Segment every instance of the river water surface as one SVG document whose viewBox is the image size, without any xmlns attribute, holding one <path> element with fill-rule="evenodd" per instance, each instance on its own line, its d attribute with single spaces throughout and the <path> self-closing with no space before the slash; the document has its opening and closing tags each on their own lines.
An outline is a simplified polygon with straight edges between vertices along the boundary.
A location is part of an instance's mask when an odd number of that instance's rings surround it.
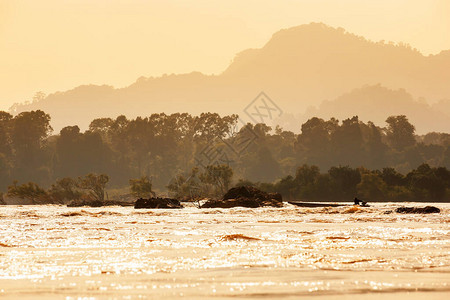
<svg viewBox="0 0 450 300">
<path fill-rule="evenodd" d="M 284 208 L 266 208 L 200 209 L 189 207 L 179 210 L 136 210 L 131 207 L 71 208 L 63 206 L 0 206 L 0 299 L 170 299 L 183 297 L 187 299 L 295 299 L 302 297 L 317 299 L 377 299 L 381 297 L 392 299 L 450 299 L 450 204 L 432 204 L 442 209 L 441 213 L 425 215 L 399 214 L 391 211 L 400 204 L 384 203 L 369 207 L 301 208 L 286 204 Z M 425 206 L 417 203 L 408 203 L 407 206 Z"/>
</svg>

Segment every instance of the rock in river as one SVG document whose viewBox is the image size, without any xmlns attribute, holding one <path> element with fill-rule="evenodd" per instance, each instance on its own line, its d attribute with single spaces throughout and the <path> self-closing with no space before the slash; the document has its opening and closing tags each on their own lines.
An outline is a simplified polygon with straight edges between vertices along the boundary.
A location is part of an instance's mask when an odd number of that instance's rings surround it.
<svg viewBox="0 0 450 300">
<path fill-rule="evenodd" d="M 396 209 L 396 212 L 399 213 L 405 213 L 423 214 L 436 213 L 440 213 L 440 209 L 436 207 L 432 206 L 428 206 L 424 207 L 400 207 Z"/>
<path fill-rule="evenodd" d="M 178 200 L 174 199 L 166 198 L 155 198 L 145 199 L 141 198 L 137 200 L 136 201 L 134 207 L 136 209 L 146 208 L 153 209 L 172 209 L 183 208 L 183 207 Z"/>
<path fill-rule="evenodd" d="M 267 193 L 260 190 L 256 188 L 249 186 L 242 186 L 230 189 L 224 196 L 222 200 L 210 200 L 201 206 L 203 208 L 221 208 L 242 207 L 255 208 L 265 206 L 282 207 L 283 205 L 282 198 L 280 194 L 276 193 Z"/>
</svg>

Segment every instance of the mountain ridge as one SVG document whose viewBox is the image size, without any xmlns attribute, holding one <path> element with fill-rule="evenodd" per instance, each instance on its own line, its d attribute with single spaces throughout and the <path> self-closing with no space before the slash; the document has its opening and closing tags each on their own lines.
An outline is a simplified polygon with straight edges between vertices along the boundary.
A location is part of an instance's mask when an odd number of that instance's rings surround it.
<svg viewBox="0 0 450 300">
<path fill-rule="evenodd" d="M 212 111 L 224 114 L 236 113 L 242 114 L 244 109 L 261 91 L 265 91 L 284 111 L 304 112 L 310 106 L 319 105 L 323 101 L 333 99 L 354 89 L 369 85 L 381 84 L 389 89 L 403 88 L 413 95 L 435 101 L 450 99 L 450 50 L 443 50 L 439 54 L 426 56 L 408 45 L 369 41 L 363 37 L 347 32 L 341 28 L 334 28 L 321 23 L 313 23 L 280 30 L 273 34 L 272 38 L 261 48 L 245 50 L 238 53 L 228 67 L 219 75 L 206 75 L 199 72 L 165 75 L 157 77 L 141 77 L 125 88 L 114 88 L 110 86 L 84 85 L 65 92 L 54 93 L 37 102 L 25 104 L 16 104 L 11 110 L 14 114 L 25 110 L 42 109 L 52 116 L 54 128 L 59 129 L 70 124 L 77 124 L 84 129 L 94 117 L 113 117 L 122 114 L 132 117 L 159 112 L 171 113 L 181 111 L 196 114 L 206 111 Z M 428 125 L 418 124 L 418 128 L 434 129 Z"/>
</svg>

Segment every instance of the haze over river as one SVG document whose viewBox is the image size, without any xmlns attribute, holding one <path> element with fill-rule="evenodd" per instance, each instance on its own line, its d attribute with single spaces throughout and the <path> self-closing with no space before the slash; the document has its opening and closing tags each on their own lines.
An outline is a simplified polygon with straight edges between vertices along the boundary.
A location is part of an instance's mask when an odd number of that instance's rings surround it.
<svg viewBox="0 0 450 300">
<path fill-rule="evenodd" d="M 136 210 L 132 207 L 68 208 L 64 206 L 0 206 L 0 299 L 167 299 L 183 297 L 187 299 L 261 299 L 310 297 L 314 299 L 330 298 L 397 299 L 450 299 L 450 204 L 432 204 L 442 209 L 440 214 L 416 215 L 391 212 L 398 206 L 423 206 L 427 204 L 411 203 L 404 204 L 380 203 L 371 207 L 301 208 L 287 204 L 282 208 L 268 208 L 198 209 L 193 206 L 178 210 Z"/>
</svg>

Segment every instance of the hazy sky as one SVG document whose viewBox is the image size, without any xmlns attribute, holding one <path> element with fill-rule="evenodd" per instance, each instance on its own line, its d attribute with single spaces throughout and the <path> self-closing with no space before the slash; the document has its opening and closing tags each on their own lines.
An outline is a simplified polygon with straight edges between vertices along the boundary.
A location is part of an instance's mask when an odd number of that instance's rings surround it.
<svg viewBox="0 0 450 300">
<path fill-rule="evenodd" d="M 119 87 L 129 85 L 141 76 L 158 76 L 164 73 L 178 73 L 200 71 L 208 74 L 221 72 L 226 68 L 236 53 L 248 48 L 262 47 L 270 38 L 273 33 L 281 29 L 312 22 L 323 22 L 334 27 L 342 27 L 349 31 L 376 41 L 382 40 L 408 43 L 425 54 L 435 54 L 445 49 L 450 49 L 450 0 L 275 0 L 271 1 L 255 0 L 147 0 L 0 0 L 0 109 L 6 109 L 15 102 L 29 101 L 37 90 L 47 93 L 66 90 L 82 84 L 107 84 Z"/>
</svg>

